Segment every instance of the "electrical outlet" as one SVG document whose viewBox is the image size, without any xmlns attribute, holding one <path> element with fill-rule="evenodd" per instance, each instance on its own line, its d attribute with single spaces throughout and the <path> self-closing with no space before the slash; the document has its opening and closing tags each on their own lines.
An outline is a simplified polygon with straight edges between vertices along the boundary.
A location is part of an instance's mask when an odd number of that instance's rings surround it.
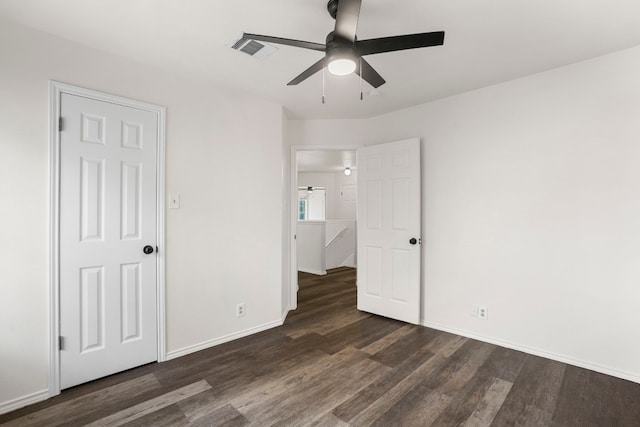
<svg viewBox="0 0 640 427">
<path fill-rule="evenodd" d="M 245 316 L 245 304 L 243 303 L 239 303 L 241 304 L 237 304 L 236 309 L 236 317 L 241 317 Z"/>
<path fill-rule="evenodd" d="M 486 306 L 478 306 L 478 318 L 485 320 L 488 318 L 488 310 Z"/>
</svg>

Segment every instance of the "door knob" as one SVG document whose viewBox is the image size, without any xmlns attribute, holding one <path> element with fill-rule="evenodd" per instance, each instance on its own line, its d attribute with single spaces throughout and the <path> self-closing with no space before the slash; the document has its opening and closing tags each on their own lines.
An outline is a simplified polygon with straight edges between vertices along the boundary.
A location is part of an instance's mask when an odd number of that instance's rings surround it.
<svg viewBox="0 0 640 427">
<path fill-rule="evenodd" d="M 415 245 L 417 243 L 417 239 L 415 238 L 411 238 L 409 241 L 409 242 L 411 245 Z"/>
<path fill-rule="evenodd" d="M 143 252 L 146 254 L 150 254 L 154 252 L 154 248 L 152 246 L 148 245 L 147 245 L 143 248 Z"/>
</svg>

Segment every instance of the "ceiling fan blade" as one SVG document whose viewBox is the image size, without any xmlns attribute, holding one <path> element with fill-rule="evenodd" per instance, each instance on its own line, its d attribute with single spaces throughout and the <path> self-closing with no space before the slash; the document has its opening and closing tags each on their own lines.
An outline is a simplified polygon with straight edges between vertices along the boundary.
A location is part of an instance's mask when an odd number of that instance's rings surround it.
<svg viewBox="0 0 640 427">
<path fill-rule="evenodd" d="M 248 39 L 252 39 L 257 41 L 261 41 L 284 45 L 292 46 L 302 48 L 324 52 L 326 51 L 326 45 L 312 42 L 298 40 L 283 38 L 256 34 L 244 33 L 242 38 Z"/>
<path fill-rule="evenodd" d="M 372 87 L 377 88 L 384 84 L 385 82 L 384 78 L 365 60 L 363 58 L 359 58 L 357 67 L 355 73 L 362 76 L 362 78 L 369 83 Z M 362 68 L 362 74 L 360 69 L 360 68 Z"/>
<path fill-rule="evenodd" d="M 444 31 L 433 32 L 387 37 L 357 41 L 355 49 L 358 55 L 367 55 L 388 52 L 410 49 L 443 45 L 444 41 Z"/>
<path fill-rule="evenodd" d="M 298 84 L 305 80 L 317 72 L 321 70 L 324 66 L 326 58 L 322 58 L 317 62 L 307 69 L 287 84 L 289 86 Z"/>
<path fill-rule="evenodd" d="M 353 42 L 355 41 L 357 27 L 361 5 L 361 0 L 338 0 L 338 9 L 337 9 L 335 30 L 334 34 L 343 39 Z"/>
</svg>

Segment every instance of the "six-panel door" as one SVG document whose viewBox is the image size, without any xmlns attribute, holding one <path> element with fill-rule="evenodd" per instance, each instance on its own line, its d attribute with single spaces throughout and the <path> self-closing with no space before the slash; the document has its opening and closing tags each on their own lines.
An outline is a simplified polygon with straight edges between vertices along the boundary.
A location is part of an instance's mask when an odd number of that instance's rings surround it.
<svg viewBox="0 0 640 427">
<path fill-rule="evenodd" d="M 60 330 L 65 345 L 60 353 L 61 389 L 157 360 L 157 322 L 156 253 L 143 254 L 144 245 L 156 246 L 156 164 L 158 121 L 156 113 L 64 93 L 61 98 L 61 111 L 64 127 L 60 134 L 61 154 L 60 165 Z"/>
<path fill-rule="evenodd" d="M 358 178 L 357 263 L 358 309 L 380 315 L 416 324 L 420 321 L 421 228 L 420 219 L 420 143 L 418 139 L 414 139 L 364 147 L 358 150 Z"/>
</svg>

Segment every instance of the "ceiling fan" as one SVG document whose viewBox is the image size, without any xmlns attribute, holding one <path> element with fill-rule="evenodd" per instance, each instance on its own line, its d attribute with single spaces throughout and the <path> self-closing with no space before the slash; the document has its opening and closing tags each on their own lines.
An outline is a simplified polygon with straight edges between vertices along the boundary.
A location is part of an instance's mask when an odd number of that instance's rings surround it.
<svg viewBox="0 0 640 427">
<path fill-rule="evenodd" d="M 297 47 L 324 52 L 325 56 L 292 80 L 287 85 L 297 85 L 325 67 L 334 75 L 347 75 L 354 72 L 376 89 L 386 82 L 379 73 L 362 57 L 368 55 L 410 49 L 444 45 L 444 31 L 395 36 L 364 40 L 357 40 L 356 32 L 361 6 L 361 0 L 329 0 L 327 7 L 329 14 L 336 20 L 335 29 L 327 35 L 325 44 L 263 35 L 245 33 L 243 38 Z"/>
</svg>

